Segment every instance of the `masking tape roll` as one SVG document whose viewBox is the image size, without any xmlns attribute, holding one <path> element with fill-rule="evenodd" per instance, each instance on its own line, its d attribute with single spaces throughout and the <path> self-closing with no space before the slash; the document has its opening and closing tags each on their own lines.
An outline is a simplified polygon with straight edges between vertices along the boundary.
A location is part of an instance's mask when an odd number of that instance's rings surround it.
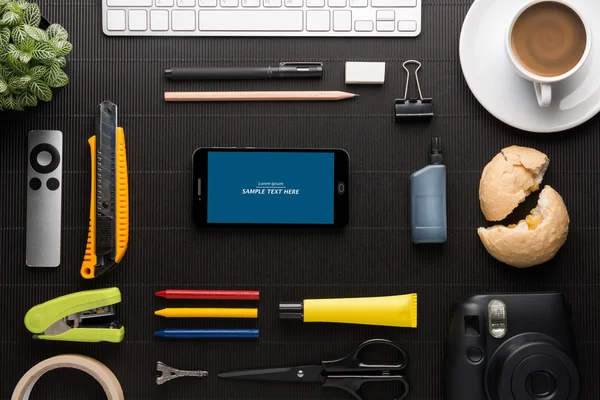
<svg viewBox="0 0 600 400">
<path fill-rule="evenodd" d="M 88 374 L 98 381 L 104 390 L 108 400 L 123 400 L 124 396 L 122 388 L 117 378 L 111 370 L 103 364 L 92 358 L 80 355 L 69 354 L 56 356 L 45 360 L 37 364 L 28 371 L 19 381 L 12 395 L 12 400 L 28 400 L 31 392 L 40 377 L 49 371 L 61 368 L 73 368 L 84 372 Z"/>
</svg>

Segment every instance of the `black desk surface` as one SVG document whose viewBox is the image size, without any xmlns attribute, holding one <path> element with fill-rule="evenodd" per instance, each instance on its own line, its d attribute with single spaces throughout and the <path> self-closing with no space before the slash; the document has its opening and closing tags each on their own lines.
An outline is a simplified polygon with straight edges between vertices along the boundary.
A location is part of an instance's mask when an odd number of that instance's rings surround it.
<svg viewBox="0 0 600 400">
<path fill-rule="evenodd" d="M 530 135 L 508 127 L 488 114 L 472 96 L 463 78 L 458 57 L 459 29 L 472 1 L 458 0 L 423 0 L 423 33 L 417 39 L 149 38 L 108 38 L 101 33 L 101 0 L 41 0 L 44 16 L 67 27 L 75 48 L 69 60 L 70 85 L 56 94 L 53 102 L 23 113 L 0 113 L 0 376 L 0 397 L 7 400 L 19 378 L 37 362 L 59 353 L 83 353 L 104 362 L 119 377 L 127 399 L 280 400 L 311 399 L 349 399 L 344 392 L 306 385 L 228 383 L 217 380 L 216 372 L 239 368 L 302 364 L 339 357 L 367 338 L 382 337 L 400 342 L 411 356 L 408 375 L 412 385 L 411 400 L 441 400 L 443 348 L 452 302 L 475 292 L 498 291 L 553 290 L 564 292 L 573 306 L 583 385 L 582 399 L 595 399 L 600 391 L 600 245 L 600 190 L 600 118 L 559 135 Z M 195 228 L 190 218 L 191 155 L 195 148 L 205 146 L 342 147 L 351 155 L 351 223 L 344 232 L 242 231 L 204 232 Z M 486 225 L 478 204 L 478 184 L 482 168 L 502 147 L 513 144 L 531 146 L 545 152 L 553 160 L 544 181 L 563 195 L 572 219 L 569 239 L 554 260 L 541 267 L 521 272 L 496 262 L 482 247 L 475 228 Z M 78 275 L 88 229 L 90 171 L 87 139 L 93 131 L 96 105 L 107 98 L 118 104 L 127 142 L 130 191 L 130 244 L 123 265 L 106 277 L 89 282 Z M 62 265 L 54 270 L 28 269 L 25 265 L 26 171 L 27 133 L 33 129 L 58 129 L 64 132 L 63 246 Z M 214 321 L 181 322 L 154 317 L 153 311 L 171 304 L 154 296 L 155 291 L 170 288 L 261 289 L 259 322 L 222 322 L 223 327 L 259 326 L 260 341 L 195 341 L 164 342 L 154 338 L 153 331 L 178 325 L 203 327 L 216 326 Z M 69 292 L 118 285 L 124 296 L 118 315 L 128 332 L 122 345 L 34 341 L 22 322 L 26 311 L 36 304 Z M 403 294 L 419 293 L 419 327 L 415 330 L 278 321 L 277 302 L 304 298 Z M 428 141 L 434 135 L 444 140 L 448 173 L 448 243 L 439 247 L 411 246 L 409 226 L 409 174 L 427 164 Z M 325 78 L 314 81 L 175 83 L 164 80 L 161 71 L 174 65 L 258 65 L 282 60 L 319 60 L 325 62 Z M 329 103 L 209 104 L 164 103 L 164 90 L 356 90 L 361 99 Z M 434 98 L 436 116 L 428 125 L 395 124 L 391 114 L 393 101 L 403 93 L 404 78 L 401 63 L 408 59 L 422 60 L 421 82 L 425 96 Z M 42 379 L 32 394 L 32 399 L 100 399 L 99 386 L 83 374 L 57 371 Z M 345 88 L 343 81 L 344 62 L 348 60 L 386 61 L 386 84 L 382 87 Z M 156 360 L 181 368 L 209 370 L 213 376 L 200 380 L 182 379 L 157 387 L 154 381 Z"/>
</svg>

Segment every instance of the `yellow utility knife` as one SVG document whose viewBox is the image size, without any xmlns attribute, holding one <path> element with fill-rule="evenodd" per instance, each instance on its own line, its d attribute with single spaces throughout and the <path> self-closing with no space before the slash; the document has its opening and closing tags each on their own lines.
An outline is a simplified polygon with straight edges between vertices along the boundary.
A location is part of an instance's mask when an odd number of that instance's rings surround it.
<svg viewBox="0 0 600 400">
<path fill-rule="evenodd" d="M 34 306 L 28 311 L 24 319 L 25 327 L 34 334 L 34 338 L 46 340 L 84 342 L 109 342 L 118 343 L 123 340 L 125 332 L 124 327 L 118 322 L 114 320 L 114 305 L 121 302 L 121 294 L 118 288 L 111 288 L 83 291 L 62 296 Z"/>
<path fill-rule="evenodd" d="M 99 105 L 96 134 L 88 140 L 91 152 L 91 163 L 92 167 L 91 176 L 90 219 L 87 245 L 80 272 L 83 278 L 90 279 L 101 276 L 115 268 L 121 261 L 127 248 L 129 233 L 129 212 L 127 168 L 124 129 L 117 126 L 117 106 L 109 101 L 104 101 Z"/>
</svg>

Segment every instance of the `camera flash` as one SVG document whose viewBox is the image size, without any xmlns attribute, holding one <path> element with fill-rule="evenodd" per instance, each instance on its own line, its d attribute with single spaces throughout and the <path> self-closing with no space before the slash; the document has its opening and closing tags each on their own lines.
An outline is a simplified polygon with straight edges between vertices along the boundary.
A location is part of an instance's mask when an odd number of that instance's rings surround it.
<svg viewBox="0 0 600 400">
<path fill-rule="evenodd" d="M 495 338 L 501 338 L 506 335 L 507 327 L 506 305 L 502 301 L 498 300 L 491 300 L 488 305 L 489 333 Z"/>
</svg>

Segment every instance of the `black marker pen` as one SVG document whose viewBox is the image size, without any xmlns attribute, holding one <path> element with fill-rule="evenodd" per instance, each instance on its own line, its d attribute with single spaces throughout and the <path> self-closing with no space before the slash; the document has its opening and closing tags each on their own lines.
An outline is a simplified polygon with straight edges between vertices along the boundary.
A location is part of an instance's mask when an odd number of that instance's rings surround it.
<svg viewBox="0 0 600 400">
<path fill-rule="evenodd" d="M 322 77 L 323 73 L 323 64 L 320 62 L 282 62 L 278 66 L 256 67 L 234 67 L 230 68 L 226 67 L 186 67 L 174 68 L 165 70 L 165 77 L 174 80 L 208 80 L 263 79 L 280 78 L 278 79 L 295 78 L 313 78 Z"/>
</svg>

